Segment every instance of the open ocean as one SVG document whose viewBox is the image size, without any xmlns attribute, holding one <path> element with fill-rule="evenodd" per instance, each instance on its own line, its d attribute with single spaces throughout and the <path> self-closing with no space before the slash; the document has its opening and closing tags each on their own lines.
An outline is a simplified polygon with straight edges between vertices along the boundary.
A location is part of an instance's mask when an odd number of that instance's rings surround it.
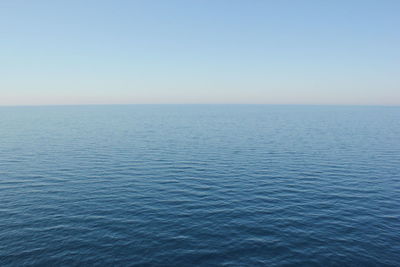
<svg viewBox="0 0 400 267">
<path fill-rule="evenodd" d="M 0 107 L 0 266 L 279 266 L 284 265 L 309 266 L 400 266 L 400 107 L 255 105 L 119 105 L 113 106 Z"/>
</svg>

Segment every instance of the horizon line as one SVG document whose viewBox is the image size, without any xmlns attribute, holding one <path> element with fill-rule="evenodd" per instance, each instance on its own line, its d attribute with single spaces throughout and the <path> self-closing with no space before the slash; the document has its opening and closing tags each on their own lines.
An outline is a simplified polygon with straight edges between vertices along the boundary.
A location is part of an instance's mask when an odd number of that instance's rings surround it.
<svg viewBox="0 0 400 267">
<path fill-rule="evenodd" d="M 400 107 L 400 104 L 316 104 L 296 103 L 298 104 L 292 103 L 258 103 L 124 103 L 126 104 L 120 103 L 116 103 L 108 104 L 102 103 L 94 104 L 87 103 L 83 104 L 30 104 L 0 105 L 0 108 L 13 107 L 63 107 L 86 106 L 118 106 L 141 105 L 199 105 L 249 105 L 259 106 L 263 105 L 276 106 L 336 106 L 343 107 L 349 106 L 364 107 L 362 106 L 369 107 Z"/>
</svg>

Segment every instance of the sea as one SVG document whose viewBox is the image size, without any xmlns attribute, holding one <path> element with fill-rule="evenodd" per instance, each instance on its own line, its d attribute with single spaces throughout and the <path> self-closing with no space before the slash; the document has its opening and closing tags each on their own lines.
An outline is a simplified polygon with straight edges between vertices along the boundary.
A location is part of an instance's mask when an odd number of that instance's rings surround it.
<svg viewBox="0 0 400 267">
<path fill-rule="evenodd" d="M 28 106 L 0 108 L 0 266 L 400 266 L 400 106 L 222 105 L 89 105 L 85 106 Z"/>
</svg>

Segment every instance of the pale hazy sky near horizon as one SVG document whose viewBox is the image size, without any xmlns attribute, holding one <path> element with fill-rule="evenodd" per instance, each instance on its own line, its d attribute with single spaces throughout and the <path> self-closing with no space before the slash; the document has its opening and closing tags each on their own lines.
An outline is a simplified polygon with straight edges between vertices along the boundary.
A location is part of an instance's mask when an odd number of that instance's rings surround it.
<svg viewBox="0 0 400 267">
<path fill-rule="evenodd" d="M 319 0 L 231 1 L 216 0 L 192 1 L 159 0 L 125 1 L 118 0 L 98 1 L 90 0 L 38 1 L 4 0 L 0 2 L 0 105 L 114 104 L 155 103 L 223 103 L 400 105 L 400 0 L 353 0 L 323 1 Z"/>
</svg>

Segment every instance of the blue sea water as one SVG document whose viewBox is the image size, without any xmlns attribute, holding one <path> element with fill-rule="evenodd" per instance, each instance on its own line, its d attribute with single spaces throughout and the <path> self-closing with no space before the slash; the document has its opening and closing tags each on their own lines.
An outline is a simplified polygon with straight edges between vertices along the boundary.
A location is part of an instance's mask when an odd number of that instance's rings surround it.
<svg viewBox="0 0 400 267">
<path fill-rule="evenodd" d="M 11 107 L 0 108 L 0 266 L 279 266 L 283 265 L 314 266 L 400 266 L 400 107 L 228 105 L 122 105 L 116 106 Z"/>
</svg>

